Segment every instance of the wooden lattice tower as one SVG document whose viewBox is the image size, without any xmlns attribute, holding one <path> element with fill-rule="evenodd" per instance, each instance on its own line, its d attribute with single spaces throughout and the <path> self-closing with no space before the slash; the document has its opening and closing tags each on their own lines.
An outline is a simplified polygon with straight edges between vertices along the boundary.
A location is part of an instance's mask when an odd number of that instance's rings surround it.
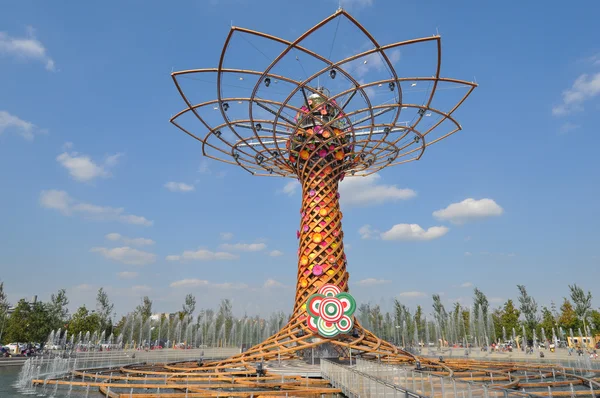
<svg viewBox="0 0 600 398">
<path fill-rule="evenodd" d="M 287 325 L 267 340 L 239 355 L 212 365 L 214 369 L 233 367 L 256 362 L 297 357 L 303 350 L 327 343 L 337 348 L 341 355 L 360 353 L 364 356 L 375 356 L 390 361 L 406 361 L 414 359 L 412 355 L 379 338 L 361 326 L 352 316 L 354 300 L 346 295 L 349 277 L 344 249 L 339 184 L 346 177 L 370 175 L 385 167 L 420 159 L 426 147 L 462 129 L 451 115 L 473 91 L 476 83 L 440 77 L 441 43 L 439 35 L 382 46 L 348 13 L 340 9 L 292 42 L 248 29 L 232 27 L 224 45 L 218 68 L 180 71 L 171 75 L 188 107 L 170 119 L 172 123 L 201 142 L 204 156 L 242 167 L 252 174 L 297 178 L 302 188 L 301 223 L 296 235 L 299 241 L 296 295 L 292 315 Z M 306 38 L 337 18 L 343 18 L 363 33 L 373 45 L 372 49 L 335 62 L 301 45 Z M 233 36 L 241 34 L 268 40 L 281 45 L 283 49 L 264 71 L 224 67 L 224 61 Z M 417 45 L 431 42 L 437 46 L 437 73 L 431 77 L 398 77 L 387 52 L 403 46 Z M 307 302 L 331 286 L 339 293 L 343 301 L 328 300 L 333 315 L 341 301 L 353 322 L 329 322 L 322 310 L 320 322 L 307 307 Z M 296 80 L 274 72 L 274 68 L 291 55 L 292 50 L 319 61 L 324 66 L 303 80 Z M 366 83 L 359 83 L 349 71 L 351 63 L 375 55 L 379 57 L 391 77 Z M 182 79 L 204 79 L 216 75 L 217 99 L 196 103 L 184 92 Z M 432 101 L 441 84 L 465 89 L 446 111 L 433 106 Z M 249 96 L 223 95 L 224 82 L 231 76 L 251 82 L 254 86 Z M 332 96 L 326 88 L 312 85 L 321 79 L 337 77 L 346 79 L 351 87 Z M 403 91 L 419 82 L 429 85 L 425 98 L 420 104 L 403 101 Z M 382 87 L 393 96 L 393 100 L 378 104 L 373 104 L 367 91 Z M 283 83 L 291 89 L 286 99 L 268 99 L 271 85 Z M 197 136 L 184 120 L 189 117 L 208 131 L 205 136 Z M 219 111 L 224 123 L 211 125 L 210 110 Z M 249 111 L 242 117 L 232 117 L 233 105 Z M 400 114 L 412 111 L 414 116 L 410 122 L 400 122 Z M 352 100 L 360 97 L 365 105 L 357 106 Z"/>
</svg>

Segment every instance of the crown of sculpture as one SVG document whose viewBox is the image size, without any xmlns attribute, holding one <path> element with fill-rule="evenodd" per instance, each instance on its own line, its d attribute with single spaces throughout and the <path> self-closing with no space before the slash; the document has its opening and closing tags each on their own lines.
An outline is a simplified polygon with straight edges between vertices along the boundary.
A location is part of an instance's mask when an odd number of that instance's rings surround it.
<svg viewBox="0 0 600 398">
<path fill-rule="evenodd" d="M 441 40 L 439 35 L 382 45 L 346 11 L 340 9 L 293 41 L 238 27 L 232 27 L 225 41 L 217 68 L 188 70 L 173 72 L 172 77 L 188 107 L 173 117 L 170 122 L 202 143 L 202 152 L 207 157 L 240 166 L 253 174 L 302 178 L 316 168 L 343 178 L 346 173 L 367 175 L 387 167 L 420 159 L 426 148 L 462 129 L 452 115 L 476 87 L 475 83 L 440 76 Z M 310 49 L 311 37 L 326 31 L 334 49 L 337 29 L 343 19 L 362 35 L 371 48 L 336 61 Z M 395 68 L 400 50 L 407 54 L 422 47 L 431 52 L 434 75 L 423 77 L 414 76 L 400 77 Z M 262 63 L 244 53 L 234 54 L 234 43 L 246 41 L 268 60 Z M 209 92 L 186 87 L 187 83 L 216 81 L 216 98 Z M 370 62 L 375 65 L 375 70 L 385 74 L 383 78 L 364 82 L 364 70 Z M 285 73 L 293 62 L 299 63 L 306 78 L 296 80 Z M 228 67 L 229 63 L 235 64 L 239 59 L 250 64 L 265 64 L 263 69 Z M 451 92 L 455 94 L 450 100 L 438 100 L 440 92 Z M 401 66 L 409 65 L 410 59 L 402 59 Z M 326 28 L 337 25 L 334 35 Z M 252 40 L 261 41 L 256 46 Z"/>
</svg>

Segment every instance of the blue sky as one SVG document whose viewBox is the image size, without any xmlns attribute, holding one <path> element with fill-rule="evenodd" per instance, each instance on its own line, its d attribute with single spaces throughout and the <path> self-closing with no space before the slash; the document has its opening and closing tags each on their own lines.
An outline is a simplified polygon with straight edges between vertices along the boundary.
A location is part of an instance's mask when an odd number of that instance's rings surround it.
<svg viewBox="0 0 600 398">
<path fill-rule="evenodd" d="M 293 40 L 304 31 L 336 10 L 338 1 L 298 2 L 226 0 L 222 1 L 93 3 L 6 2 L 0 15 L 0 226 L 0 276 L 12 301 L 37 294 L 44 299 L 59 288 L 66 288 L 73 304 L 93 305 L 97 288 L 106 288 L 119 313 L 132 309 L 144 294 L 152 297 L 156 311 L 177 311 L 187 293 L 196 294 L 199 308 L 216 306 L 220 298 L 232 297 L 236 313 L 264 314 L 272 310 L 291 311 L 296 270 L 296 232 L 300 194 L 288 180 L 252 177 L 241 169 L 201 158 L 201 146 L 167 122 L 171 116 L 185 107 L 170 78 L 171 70 L 215 67 L 231 23 Z M 387 169 L 368 179 L 347 179 L 342 187 L 345 237 L 352 291 L 358 301 L 388 304 L 395 296 L 411 307 L 421 304 L 430 312 L 430 294 L 441 293 L 448 305 L 457 300 L 468 306 L 474 285 L 485 291 L 494 306 L 517 295 L 516 283 L 524 284 L 543 306 L 568 295 L 568 283 L 577 283 L 596 294 L 594 305 L 600 304 L 596 281 L 600 278 L 598 124 L 600 105 L 600 50 L 595 27 L 600 5 L 590 0 L 575 5 L 555 1 L 524 7 L 521 2 L 464 2 L 459 6 L 445 2 L 397 2 L 378 0 L 355 0 L 342 3 L 382 44 L 441 33 L 443 53 L 442 76 L 477 81 L 480 85 L 456 115 L 465 130 L 427 150 L 421 161 Z M 398 73 L 426 67 L 400 51 L 396 67 Z M 256 55 L 246 48 L 227 59 L 238 66 L 254 62 Z M 340 52 L 361 50 L 365 44 L 340 36 Z M 412 232 L 385 234 L 398 224 L 416 224 Z"/>
</svg>

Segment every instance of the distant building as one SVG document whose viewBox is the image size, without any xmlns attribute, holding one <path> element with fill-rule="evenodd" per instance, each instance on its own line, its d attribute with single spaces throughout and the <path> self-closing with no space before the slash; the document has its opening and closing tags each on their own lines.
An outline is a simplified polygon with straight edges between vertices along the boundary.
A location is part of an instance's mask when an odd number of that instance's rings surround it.
<svg viewBox="0 0 600 398">
<path fill-rule="evenodd" d="M 26 298 L 22 299 L 24 300 L 31 305 L 37 303 L 37 295 L 35 295 L 29 300 Z M 16 305 L 8 308 L 7 313 L 8 316 L 12 315 L 16 308 Z"/>
<path fill-rule="evenodd" d="M 153 321 L 159 321 L 163 316 L 168 319 L 168 318 L 172 318 L 176 316 L 178 314 L 174 313 L 155 313 L 150 316 L 150 319 Z"/>
</svg>

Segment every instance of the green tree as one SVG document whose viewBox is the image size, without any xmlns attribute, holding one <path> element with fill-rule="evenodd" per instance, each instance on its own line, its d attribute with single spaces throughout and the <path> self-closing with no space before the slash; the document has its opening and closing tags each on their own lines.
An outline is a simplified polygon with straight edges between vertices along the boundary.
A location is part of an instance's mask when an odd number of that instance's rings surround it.
<svg viewBox="0 0 600 398">
<path fill-rule="evenodd" d="M 142 303 L 136 307 L 135 313 L 138 315 L 142 315 L 141 316 L 144 323 L 152 314 L 152 302 L 147 295 L 142 298 Z"/>
<path fill-rule="evenodd" d="M 373 331 L 376 335 L 381 335 L 383 327 L 383 315 L 379 305 L 373 305 L 370 309 L 369 318 L 371 327 Z"/>
<path fill-rule="evenodd" d="M 474 288 L 474 296 L 473 301 L 474 309 L 473 313 L 474 317 L 471 321 L 471 332 L 479 338 L 480 344 L 483 343 L 482 338 L 488 334 L 488 322 L 489 302 L 486 296 L 482 291 L 477 288 Z"/>
<path fill-rule="evenodd" d="M 511 336 L 514 328 L 516 332 L 519 327 L 519 323 L 520 311 L 514 306 L 514 302 L 510 299 L 504 304 L 500 318 L 501 325 L 505 328 L 507 335 Z"/>
<path fill-rule="evenodd" d="M 43 303 L 39 302 L 31 304 L 24 300 L 20 300 L 17 305 L 13 313 L 9 318 L 7 322 L 6 333 L 6 340 L 13 342 L 45 342 L 47 337 L 52 329 L 50 323 L 51 317 L 47 307 Z"/>
<path fill-rule="evenodd" d="M 586 319 L 591 309 L 591 305 L 592 295 L 589 290 L 586 294 L 583 290 L 575 284 L 573 285 L 569 285 L 571 299 L 574 305 L 575 305 L 574 309 L 577 316 L 582 323 L 583 323 L 584 331 L 583 333 L 587 335 L 586 327 L 587 325 Z"/>
<path fill-rule="evenodd" d="M 448 317 L 447 313 L 443 305 L 439 294 L 433 294 L 432 296 L 433 302 L 432 306 L 434 311 L 433 313 L 443 335 L 443 339 L 446 340 L 448 339 L 446 328 L 447 330 Z"/>
<path fill-rule="evenodd" d="M 120 320 L 114 326 L 113 332 L 115 336 L 117 336 L 124 332 L 125 325 L 127 321 L 127 317 L 126 316 L 122 316 Z"/>
<path fill-rule="evenodd" d="M 510 331 L 505 328 L 503 331 L 503 327 L 501 318 L 503 313 L 503 308 L 498 308 L 494 310 L 493 310 L 491 315 L 492 317 L 494 328 L 494 332 L 495 336 L 499 339 L 500 338 L 504 339 L 505 334 L 507 338 L 507 340 L 510 333 Z"/>
<path fill-rule="evenodd" d="M 184 314 L 184 316 L 193 316 L 193 314 L 195 310 L 196 305 L 196 301 L 195 297 L 191 294 L 187 294 L 185 298 L 185 301 L 182 307 L 182 311 Z"/>
<path fill-rule="evenodd" d="M 395 299 L 394 304 L 394 320 L 396 331 L 394 332 L 395 338 L 398 342 L 398 344 L 403 344 L 403 337 L 404 339 L 404 344 L 408 344 L 411 339 L 413 335 L 414 327 L 412 320 L 412 316 L 410 310 L 406 306 Z"/>
<path fill-rule="evenodd" d="M 600 334 L 600 312 L 597 310 L 591 310 L 589 315 L 590 321 L 590 328 L 593 336 Z"/>
<path fill-rule="evenodd" d="M 519 299 L 520 307 L 521 312 L 525 319 L 524 324 L 526 330 L 527 336 L 532 336 L 534 331 L 537 327 L 538 322 L 538 318 L 537 311 L 538 307 L 537 303 L 533 297 L 528 294 L 525 285 L 516 285 L 520 293 Z"/>
<path fill-rule="evenodd" d="M 12 314 L 8 319 L 5 335 L 5 340 L 12 342 L 24 342 L 29 341 L 28 326 L 29 328 L 29 320 L 31 309 L 29 303 L 22 298 L 15 307 Z"/>
<path fill-rule="evenodd" d="M 358 307 L 358 312 L 357 316 L 361 324 L 365 327 L 369 329 L 371 328 L 370 321 L 370 315 L 371 311 L 369 303 L 361 303 Z"/>
<path fill-rule="evenodd" d="M 217 314 L 216 320 L 216 324 L 215 324 L 217 332 L 220 331 L 222 326 L 223 326 L 225 340 L 230 336 L 231 329 L 233 324 L 232 304 L 229 299 L 223 299 L 220 304 L 219 310 Z M 224 345 L 227 341 L 224 341 L 219 343 Z"/>
<path fill-rule="evenodd" d="M 51 297 L 50 303 L 47 304 L 47 308 L 50 315 L 51 330 L 56 330 L 64 327 L 65 323 L 68 319 L 68 310 L 67 305 L 70 303 L 66 295 L 66 289 L 60 289 L 56 294 L 52 294 Z"/>
<path fill-rule="evenodd" d="M 4 331 L 6 325 L 7 319 L 7 313 L 10 305 L 7 299 L 6 293 L 4 291 L 4 283 L 0 281 L 0 343 L 3 343 L 3 339 Z"/>
<path fill-rule="evenodd" d="M 462 319 L 465 329 L 465 334 L 468 336 L 473 336 L 471 321 L 470 317 L 471 317 L 470 311 L 467 309 L 462 309 L 461 312 Z"/>
<path fill-rule="evenodd" d="M 107 294 L 102 287 L 98 291 L 96 301 L 96 311 L 100 319 L 100 330 L 105 331 L 109 334 L 112 328 L 112 323 L 111 316 L 114 306 L 115 305 L 110 302 Z"/>
<path fill-rule="evenodd" d="M 483 320 L 483 325 L 477 325 L 478 328 L 484 328 L 481 330 L 486 330 L 489 307 L 489 302 L 485 294 L 480 290 L 476 287 L 474 290 L 474 313 L 475 319 L 473 319 L 473 323 L 479 323 L 479 311 L 481 311 L 481 316 Z"/>
<path fill-rule="evenodd" d="M 462 313 L 463 309 L 458 301 L 453 304 L 452 316 L 456 326 L 457 333 L 458 333 L 457 337 L 458 341 L 462 341 L 468 333 L 466 326 L 465 320 L 463 318 Z"/>
<path fill-rule="evenodd" d="M 73 335 L 77 335 L 81 332 L 83 336 L 88 331 L 91 335 L 94 331 L 98 331 L 101 326 L 101 316 L 93 311 L 91 314 L 85 306 L 85 305 L 80 307 L 72 317 L 69 323 L 69 334 Z"/>
<path fill-rule="evenodd" d="M 414 323 L 416 328 L 417 326 L 417 332 L 420 339 L 421 340 L 425 339 L 424 338 L 424 328 L 423 321 L 424 323 L 422 309 L 420 305 L 418 305 L 414 315 Z"/>
<path fill-rule="evenodd" d="M 542 327 L 546 337 L 546 339 L 551 339 L 552 335 L 552 330 L 555 326 L 556 322 L 555 318 L 551 310 L 546 307 L 542 307 L 542 312 L 541 321 L 539 325 L 541 329 L 538 331 L 540 339 L 543 337 L 541 333 Z"/>
<path fill-rule="evenodd" d="M 560 308 L 560 313 L 558 321 L 559 326 L 563 328 L 564 331 L 568 333 L 570 329 L 576 332 L 580 325 L 577 315 L 570 301 L 565 297 L 563 303 Z"/>
</svg>

